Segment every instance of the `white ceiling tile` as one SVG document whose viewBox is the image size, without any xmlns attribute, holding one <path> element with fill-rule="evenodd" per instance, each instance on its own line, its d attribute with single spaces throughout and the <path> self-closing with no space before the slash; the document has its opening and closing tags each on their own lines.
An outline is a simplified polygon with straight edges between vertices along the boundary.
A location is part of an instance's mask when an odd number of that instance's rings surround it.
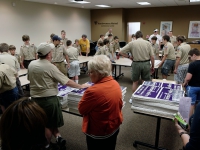
<svg viewBox="0 0 200 150">
<path fill-rule="evenodd" d="M 110 8 L 137 8 L 152 7 L 160 7 L 173 6 L 190 5 L 200 5 L 200 2 L 194 3 L 189 3 L 189 0 L 85 0 L 90 2 L 92 3 L 86 4 L 80 4 L 69 2 L 72 0 L 22 0 L 25 1 L 36 2 L 50 4 L 56 5 L 53 3 L 57 2 L 57 5 L 61 5 L 65 6 L 82 8 L 89 9 L 103 9 L 95 6 L 96 5 L 101 5 L 99 4 L 108 5 L 112 6 Z M 145 5 L 143 6 L 136 3 L 137 2 L 141 2 L 143 1 L 151 3 L 151 5 Z M 105 9 L 109 9 L 109 8 L 105 8 Z"/>
</svg>

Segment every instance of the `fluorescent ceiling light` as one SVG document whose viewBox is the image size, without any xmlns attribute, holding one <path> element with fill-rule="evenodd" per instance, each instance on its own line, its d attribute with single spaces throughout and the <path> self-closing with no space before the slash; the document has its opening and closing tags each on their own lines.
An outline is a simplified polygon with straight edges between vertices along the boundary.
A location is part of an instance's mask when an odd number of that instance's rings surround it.
<svg viewBox="0 0 200 150">
<path fill-rule="evenodd" d="M 140 5 L 152 5 L 148 2 L 136 2 Z"/>
<path fill-rule="evenodd" d="M 200 2 L 200 0 L 190 0 L 190 2 Z"/>
<path fill-rule="evenodd" d="M 75 3 L 84 4 L 89 3 L 91 2 L 83 1 L 72 1 Z"/>
<path fill-rule="evenodd" d="M 112 6 L 104 5 L 96 5 L 94 6 L 101 7 L 110 7 Z"/>
</svg>

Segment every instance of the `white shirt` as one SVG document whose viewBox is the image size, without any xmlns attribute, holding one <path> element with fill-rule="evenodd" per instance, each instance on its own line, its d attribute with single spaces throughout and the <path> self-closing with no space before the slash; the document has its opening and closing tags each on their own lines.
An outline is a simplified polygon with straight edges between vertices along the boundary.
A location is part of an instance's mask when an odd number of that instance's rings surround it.
<svg viewBox="0 0 200 150">
<path fill-rule="evenodd" d="M 162 37 L 158 34 L 156 35 L 152 34 L 149 38 L 150 43 L 151 42 L 151 38 L 154 36 L 158 37 L 157 38 L 156 44 L 157 43 L 159 46 L 159 41 L 162 42 Z"/>
</svg>

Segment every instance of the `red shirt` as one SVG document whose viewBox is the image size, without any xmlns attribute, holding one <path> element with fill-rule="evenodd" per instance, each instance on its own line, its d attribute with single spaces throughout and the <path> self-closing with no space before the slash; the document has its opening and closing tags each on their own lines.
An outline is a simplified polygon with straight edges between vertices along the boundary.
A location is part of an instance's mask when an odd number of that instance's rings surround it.
<svg viewBox="0 0 200 150">
<path fill-rule="evenodd" d="M 97 83 L 86 90 L 80 102 L 78 107 L 79 111 L 83 116 L 83 118 L 82 131 L 87 134 L 98 136 L 103 136 L 111 134 L 118 129 L 123 119 L 121 110 L 122 108 L 122 94 L 121 89 L 118 83 L 110 76 L 109 76 L 102 79 Z"/>
</svg>

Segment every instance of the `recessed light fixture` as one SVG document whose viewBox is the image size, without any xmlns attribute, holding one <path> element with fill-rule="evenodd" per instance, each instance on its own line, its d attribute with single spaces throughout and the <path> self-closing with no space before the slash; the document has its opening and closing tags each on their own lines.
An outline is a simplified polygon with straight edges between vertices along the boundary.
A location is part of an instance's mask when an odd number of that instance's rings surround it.
<svg viewBox="0 0 200 150">
<path fill-rule="evenodd" d="M 101 7 L 105 7 L 103 8 L 110 7 L 112 6 L 105 5 L 96 5 L 94 6 Z"/>
<path fill-rule="evenodd" d="M 140 5 L 151 5 L 151 3 L 147 2 L 136 2 Z"/>
<path fill-rule="evenodd" d="M 85 1 L 73 1 L 74 3 L 85 4 L 89 3 L 91 2 Z"/>
<path fill-rule="evenodd" d="M 190 0 L 190 2 L 200 2 L 200 0 Z"/>
</svg>

